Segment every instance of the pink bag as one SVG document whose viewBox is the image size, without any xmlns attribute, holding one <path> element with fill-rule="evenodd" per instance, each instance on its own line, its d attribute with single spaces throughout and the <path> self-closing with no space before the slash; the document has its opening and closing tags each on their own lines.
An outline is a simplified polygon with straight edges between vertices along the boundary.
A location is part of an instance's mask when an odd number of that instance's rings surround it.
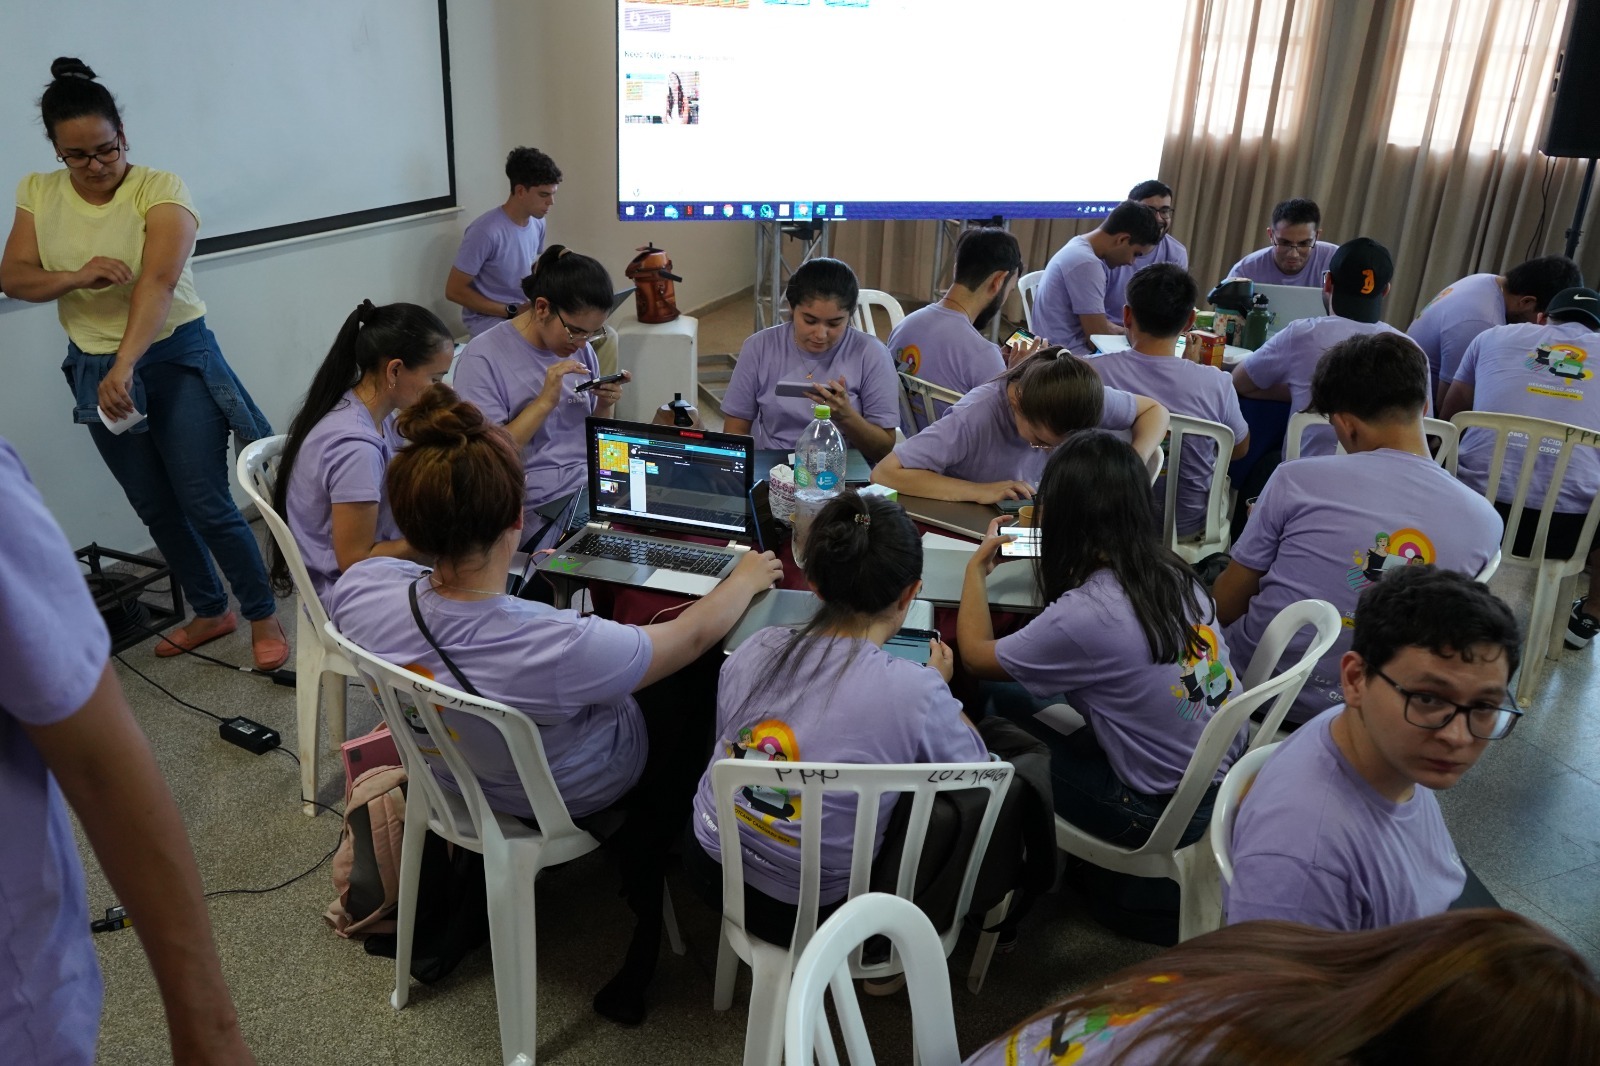
<svg viewBox="0 0 1600 1066">
<path fill-rule="evenodd" d="M 347 789 L 343 830 L 333 862 L 332 877 L 338 896 L 325 911 L 324 918 L 337 934 L 346 938 L 394 932 L 406 803 L 403 787 L 408 780 L 403 766 L 378 766 L 361 773 Z"/>
</svg>

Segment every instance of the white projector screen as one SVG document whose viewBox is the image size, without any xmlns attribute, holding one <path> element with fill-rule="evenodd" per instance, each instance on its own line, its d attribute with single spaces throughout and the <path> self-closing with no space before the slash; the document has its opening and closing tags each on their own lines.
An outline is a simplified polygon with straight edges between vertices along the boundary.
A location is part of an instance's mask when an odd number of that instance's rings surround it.
<svg viewBox="0 0 1600 1066">
<path fill-rule="evenodd" d="M 1118 3 L 1099 0 L 684 0 L 618 0 L 618 217 L 626 221 L 725 219 L 1080 217 L 1106 213 L 1139 181 L 1157 177 L 1184 19 L 1184 0 Z"/>
<path fill-rule="evenodd" d="M 214 252 L 455 206 L 443 0 L 266 0 L 257 4 L 186 0 L 141 5 L 120 0 L 58 0 L 50 3 L 15 3 L 0 28 L 0 180 L 9 196 L 25 173 L 58 168 L 36 106 L 56 56 L 75 56 L 89 65 L 117 98 L 127 134 L 130 161 L 173 172 L 185 180 L 202 218 L 198 253 Z"/>
</svg>

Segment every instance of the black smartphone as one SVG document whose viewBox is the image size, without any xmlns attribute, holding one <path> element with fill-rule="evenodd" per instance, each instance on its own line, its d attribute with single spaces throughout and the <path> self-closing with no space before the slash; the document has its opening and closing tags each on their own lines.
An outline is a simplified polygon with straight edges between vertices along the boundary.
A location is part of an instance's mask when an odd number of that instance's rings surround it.
<svg viewBox="0 0 1600 1066">
<path fill-rule="evenodd" d="M 999 501 L 994 505 L 1004 514 L 1011 515 L 1015 515 L 1019 514 L 1022 508 L 1033 504 L 1033 499 L 1017 499 L 1015 500 L 1003 500 Z"/>
<path fill-rule="evenodd" d="M 625 380 L 625 373 L 621 372 L 614 374 L 588 380 L 577 385 L 575 391 L 581 393 L 600 385 L 615 383 Z"/>
<path fill-rule="evenodd" d="M 933 630 L 910 628 L 901 628 L 884 645 L 886 651 L 893 656 L 925 665 L 931 660 L 931 651 L 930 642 L 939 638 L 939 634 Z"/>
</svg>

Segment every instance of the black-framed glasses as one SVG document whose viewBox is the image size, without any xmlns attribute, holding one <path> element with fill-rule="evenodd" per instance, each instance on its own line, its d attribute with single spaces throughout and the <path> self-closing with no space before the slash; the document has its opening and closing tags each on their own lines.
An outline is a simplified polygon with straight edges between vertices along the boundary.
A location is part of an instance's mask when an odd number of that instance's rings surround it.
<svg viewBox="0 0 1600 1066">
<path fill-rule="evenodd" d="M 1151 208 L 1157 216 L 1165 220 L 1171 220 L 1174 214 L 1174 210 L 1171 206 Z"/>
<path fill-rule="evenodd" d="M 1523 712 L 1514 706 L 1485 706 L 1474 704 L 1456 704 L 1436 694 L 1404 688 L 1380 670 L 1374 670 L 1375 674 L 1393 687 L 1404 698 L 1403 715 L 1410 724 L 1428 730 L 1444 729 L 1458 715 L 1465 715 L 1470 734 L 1478 739 L 1491 740 L 1502 739 L 1509 735 Z"/>
<path fill-rule="evenodd" d="M 1304 253 L 1309 253 L 1317 243 L 1315 239 L 1296 242 L 1274 237 L 1273 244 L 1277 249 L 1292 250 Z"/>
<path fill-rule="evenodd" d="M 565 330 L 570 341 L 580 344 L 601 338 L 605 335 L 605 328 L 592 331 L 586 331 L 575 328 L 566 322 L 559 309 L 554 309 L 557 318 Z"/>
<path fill-rule="evenodd" d="M 115 145 L 111 148 L 88 154 L 57 154 L 57 160 L 70 168 L 79 169 L 88 167 L 91 161 L 97 161 L 104 165 L 108 165 L 117 161 L 125 150 L 125 144 L 119 139 Z"/>
</svg>

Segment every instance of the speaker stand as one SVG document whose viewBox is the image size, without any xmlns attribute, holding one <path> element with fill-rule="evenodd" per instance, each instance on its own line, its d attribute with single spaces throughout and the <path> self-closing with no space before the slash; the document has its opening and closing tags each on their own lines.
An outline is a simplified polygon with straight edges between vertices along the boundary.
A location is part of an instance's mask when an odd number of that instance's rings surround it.
<svg viewBox="0 0 1600 1066">
<path fill-rule="evenodd" d="M 1581 185 L 1572 225 L 1566 232 L 1566 244 L 1564 253 L 1566 258 L 1575 260 L 1583 223 L 1596 174 L 1597 160 L 1591 157 L 1588 162 L 1584 178 Z"/>
</svg>

